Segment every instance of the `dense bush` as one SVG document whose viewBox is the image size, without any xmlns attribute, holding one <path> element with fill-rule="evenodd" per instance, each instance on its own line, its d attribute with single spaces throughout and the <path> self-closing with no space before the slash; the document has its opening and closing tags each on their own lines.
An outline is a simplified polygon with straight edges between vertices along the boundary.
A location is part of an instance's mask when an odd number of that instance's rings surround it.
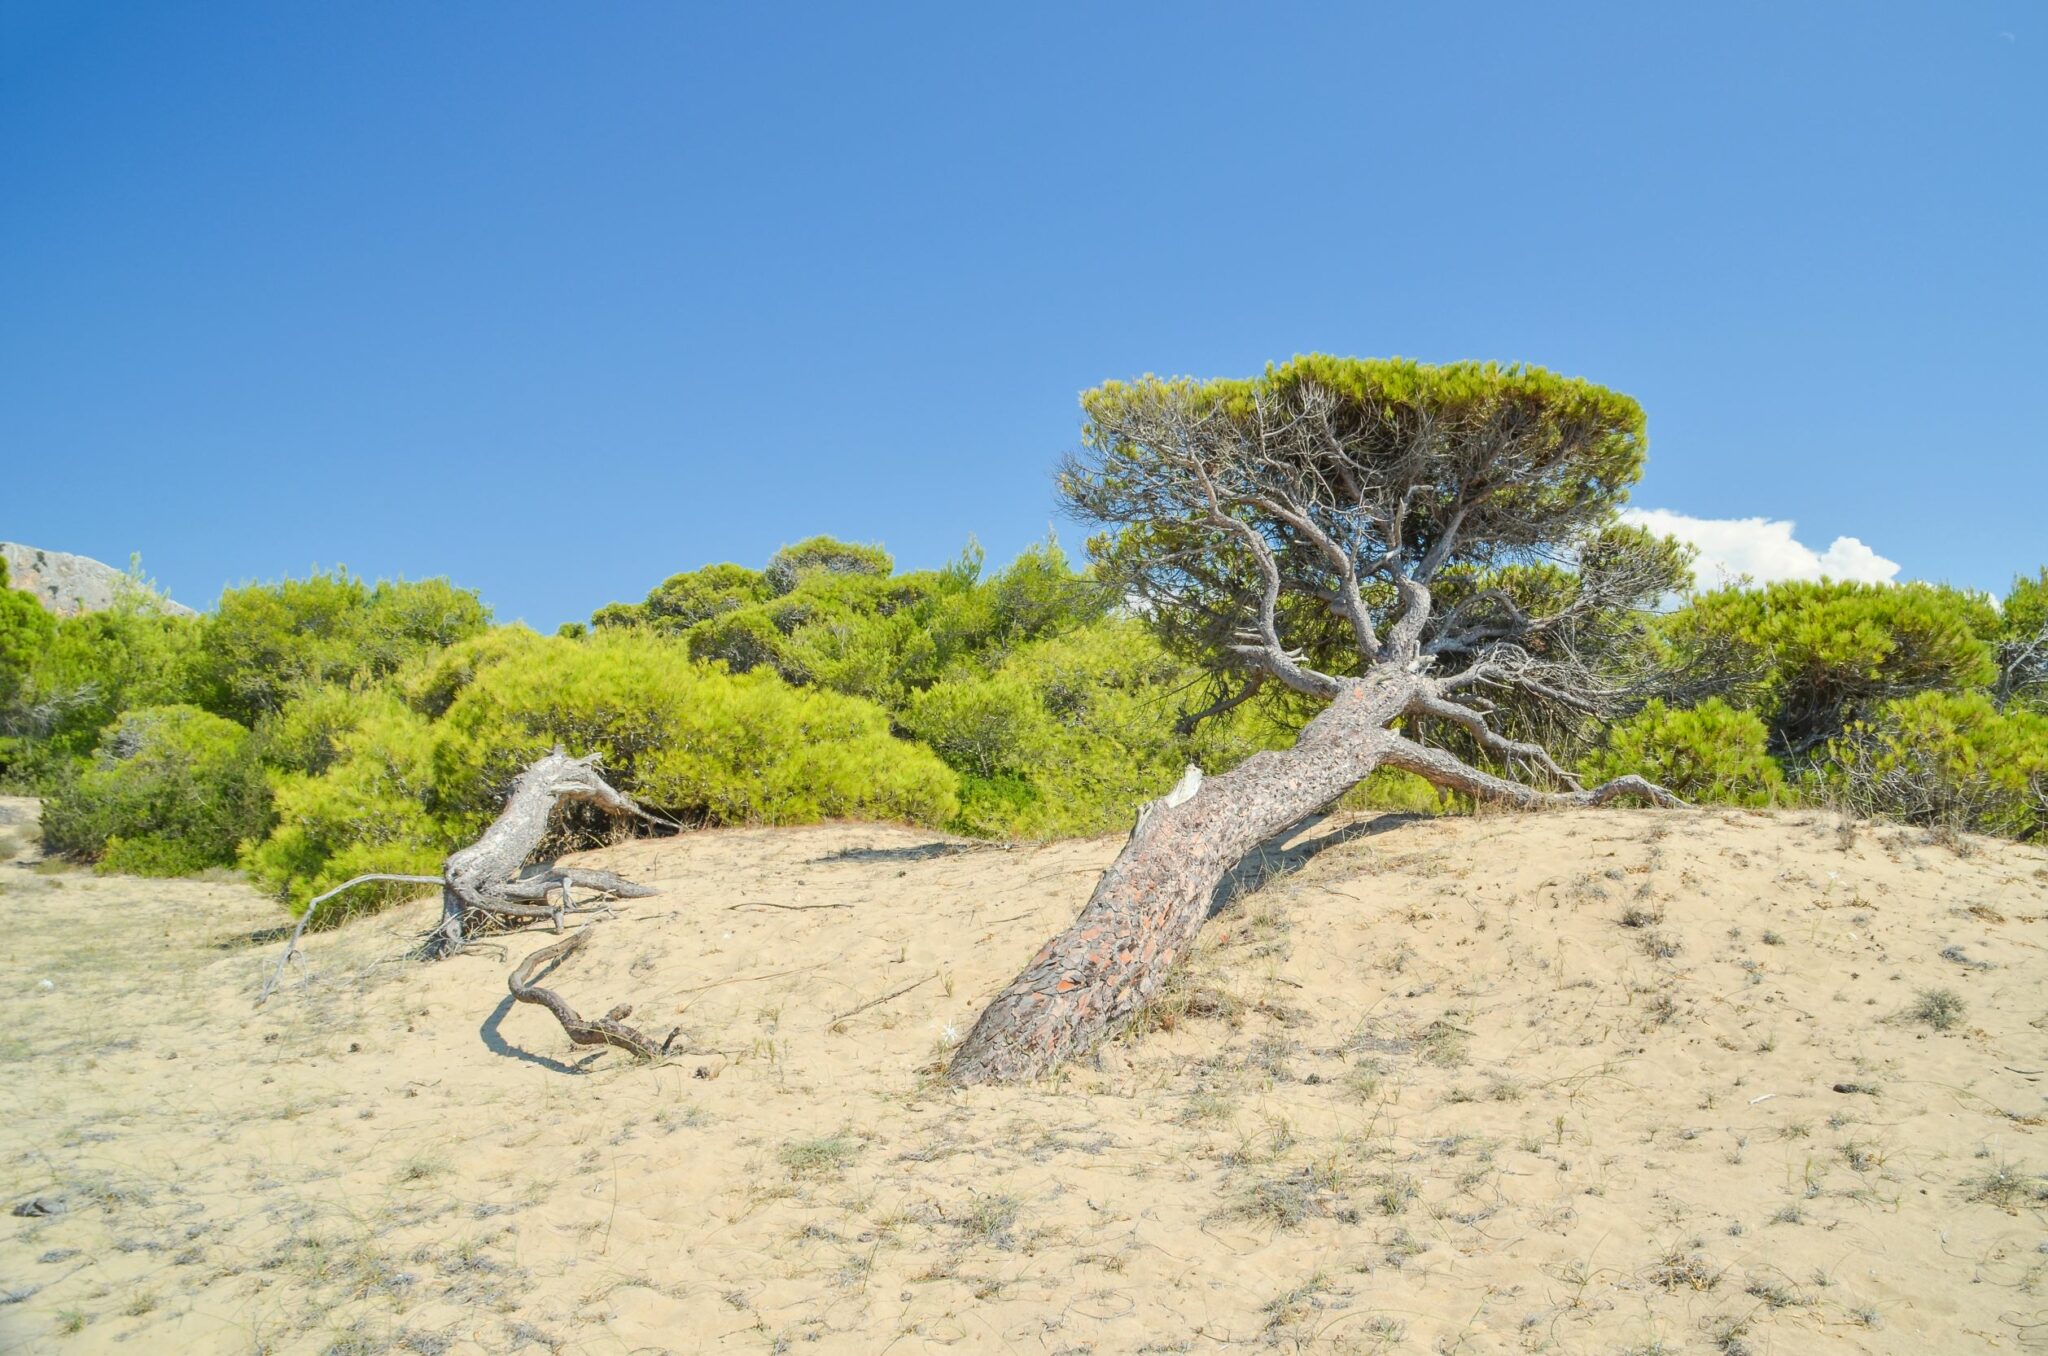
<svg viewBox="0 0 2048 1356">
<path fill-rule="evenodd" d="M 103 739 L 91 768 L 63 787 L 44 809 L 43 840 L 50 849 L 97 861 L 104 870 L 171 876 L 234 862 L 239 844 L 262 837 L 270 825 L 270 794 L 246 728 L 192 706 L 144 707 L 124 714 Z"/>
<path fill-rule="evenodd" d="M 579 753 L 600 751 L 616 784 L 673 815 L 697 822 L 800 822 L 843 815 L 942 823 L 954 811 L 953 777 L 930 752 L 890 737 L 887 714 L 867 703 L 828 692 L 798 691 L 768 673 L 736 675 L 692 662 L 683 646 L 660 636 L 614 633 L 579 642 L 545 641 L 522 661 L 485 668 L 463 689 L 436 727 L 438 783 L 455 804 L 492 805 L 520 767 L 558 743 Z"/>
<path fill-rule="evenodd" d="M 146 706 L 178 704 L 189 700 L 192 659 L 198 648 L 199 621 L 163 612 L 158 598 L 139 587 L 121 591 L 111 609 L 57 620 L 35 621 L 22 612 L 16 621 L 24 626 L 25 656 L 11 672 L 12 692 L 0 709 L 0 779 L 21 791 L 47 795 L 85 766 L 106 728 L 124 711 Z M 26 593 L 8 589 L 2 598 L 23 600 L 41 610 Z"/>
<path fill-rule="evenodd" d="M 2020 701 L 2048 711 L 2048 567 L 2044 567 L 2033 577 L 2018 577 L 2003 602 L 1998 646 L 1999 676 L 1996 690 L 2001 701 Z"/>
<path fill-rule="evenodd" d="M 1632 773 L 1644 776 L 1690 801 L 1756 806 L 1775 802 L 1784 792 L 1784 775 L 1766 752 L 1767 731 L 1763 720 L 1752 712 L 1735 710 L 1715 698 L 1694 708 L 1673 710 L 1660 701 L 1651 701 L 1638 714 L 1611 727 L 1605 747 L 1588 759 L 1584 771 L 1589 784 Z"/>
<path fill-rule="evenodd" d="M 733 564 L 718 564 L 671 576 L 649 593 L 641 604 L 611 604 L 592 615 L 593 626 L 649 625 L 672 635 L 735 609 L 764 601 L 773 594 L 763 573 Z"/>
<path fill-rule="evenodd" d="M 639 602 L 601 609 L 591 628 L 546 638 L 522 626 L 491 627 L 476 596 L 440 581 L 372 585 L 341 572 L 227 592 L 212 617 L 172 618 L 141 588 L 100 614 L 53 620 L 26 594 L 0 588 L 0 782 L 48 795 L 48 845 L 116 869 L 178 873 L 238 859 L 255 879 L 296 902 L 364 871 L 428 873 L 493 817 L 515 772 L 554 745 L 601 753 L 616 784 L 685 824 L 794 823 L 838 816 L 897 819 L 1010 838 L 1119 831 L 1193 761 L 1212 776 L 1291 738 L 1310 710 L 1275 691 L 1181 733 L 1175 717 L 1204 700 L 1203 669 L 1049 543 L 986 575 L 975 547 L 945 569 L 897 575 L 880 549 L 815 538 L 784 549 L 764 571 L 724 564 L 671 576 Z M 1936 586 L 1793 584 L 1705 594 L 1648 631 L 1633 620 L 1575 638 L 1647 672 L 1660 657 L 1720 700 L 1652 702 L 1581 757 L 1573 731 L 1543 729 L 1544 712 L 1503 711 L 1497 719 L 1579 760 L 1589 778 L 1639 771 L 1693 801 L 1760 804 L 1821 790 L 1865 812 L 2021 836 L 2048 828 L 2048 574 L 2018 580 L 2003 605 Z M 1446 607 L 1493 595 L 1546 607 L 1587 580 L 1557 567 L 1523 564 L 1445 576 Z M 1456 802 L 1408 774 L 1383 770 L 1344 798 L 1345 807 L 1436 811 Z M 586 841 L 605 826 L 571 812 L 562 841 Z"/>
<path fill-rule="evenodd" d="M 964 669 L 915 697 L 901 719 L 908 732 L 929 744 L 961 774 L 961 812 L 955 826 L 969 833 L 1033 837 L 1106 832 L 1127 827 L 1138 803 L 1171 787 L 1191 760 L 1213 773 L 1230 767 L 1279 733 L 1249 708 L 1203 724 L 1190 737 L 1175 733 L 1173 699 L 1199 676 L 1174 659 L 1137 621 L 1104 621 L 1021 649 L 987 674 Z"/>
<path fill-rule="evenodd" d="M 330 689 L 308 693 L 282 710 L 274 725 L 278 821 L 271 838 L 245 854 L 244 865 L 262 884 L 299 900 L 363 871 L 434 871 L 441 857 L 489 822 L 518 770 L 559 743 L 577 754 L 599 752 L 612 782 L 650 806 L 689 824 L 798 823 L 840 817 L 948 823 L 956 812 L 955 776 L 929 750 L 891 736 L 887 714 L 871 704 L 830 692 L 793 689 L 769 672 L 738 675 L 694 662 L 680 642 L 645 631 L 605 632 L 578 642 L 509 628 L 466 642 L 402 675 L 392 690 L 341 703 Z"/>
<path fill-rule="evenodd" d="M 1885 702 L 1924 691 L 1986 688 L 1997 677 L 1993 643 L 2000 626 L 1997 610 L 1984 597 L 1926 583 L 1888 584 L 1783 582 L 1756 589 L 1728 588 L 1704 595 L 1669 620 L 1668 633 L 1676 650 L 1688 662 L 1725 676 L 1731 702 L 1753 706 L 1768 724 L 1770 750 L 1781 758 L 1802 759 Z"/>
<path fill-rule="evenodd" d="M 206 617 L 193 669 L 193 700 L 218 713 L 248 724 L 280 709 L 295 692 L 312 685 L 357 683 L 390 675 L 402 666 L 485 630 L 490 614 L 474 592 L 456 588 L 444 580 L 380 582 L 373 587 L 344 571 L 225 591 L 215 612 Z"/>
<path fill-rule="evenodd" d="M 30 593 L 11 587 L 7 560 L 0 556 L 0 707 L 11 705 L 26 684 L 31 669 L 53 637 L 56 627 L 55 620 Z"/>
<path fill-rule="evenodd" d="M 2048 833 L 2048 716 L 2015 706 L 2001 712 L 1985 694 L 1930 692 L 1886 704 L 1867 721 L 1857 722 L 1831 744 L 1827 780 L 1856 811 L 1942 828 L 2035 839 Z"/>
<path fill-rule="evenodd" d="M 300 748 L 319 742 L 320 754 L 302 761 L 318 765 L 318 771 L 290 770 L 273 773 L 276 825 L 268 837 L 247 847 L 239 862 L 254 880 L 300 909 L 310 898 L 356 875 L 377 872 L 436 875 L 447 852 L 470 840 L 491 819 L 493 807 L 451 805 L 435 783 L 435 740 L 429 721 L 390 694 L 358 694 L 346 721 L 326 723 L 317 716 L 333 709 L 323 695 L 302 713 L 302 729 L 319 731 Z M 338 898 L 329 923 L 407 891 L 367 889 Z"/>
<path fill-rule="evenodd" d="M 766 573 L 723 564 L 671 577 L 638 604 L 612 604 L 592 617 L 598 629 L 642 627 L 685 637 L 692 656 L 739 673 L 767 667 L 794 685 L 823 687 L 877 701 L 894 711 L 957 664 L 993 665 L 1018 646 L 1084 625 L 1107 614 L 1111 599 L 1086 576 L 1076 573 L 1055 543 L 1031 549 L 1005 570 L 983 579 L 978 548 L 943 570 L 890 575 L 887 556 L 875 549 L 817 538 L 782 551 Z"/>
<path fill-rule="evenodd" d="M 24 741 L 34 733 L 29 704 L 24 699 L 29 692 L 32 672 L 53 640 L 57 622 L 29 593 L 10 587 L 7 561 L 0 557 L 0 786 L 11 786 L 22 780 L 14 767 L 30 750 Z"/>
<path fill-rule="evenodd" d="M 888 578 L 894 570 L 893 558 L 878 546 L 842 542 L 828 536 L 817 536 L 776 551 L 762 575 L 773 594 L 780 596 L 794 591 L 805 579 L 821 575 L 862 576 L 877 578 Z"/>
</svg>

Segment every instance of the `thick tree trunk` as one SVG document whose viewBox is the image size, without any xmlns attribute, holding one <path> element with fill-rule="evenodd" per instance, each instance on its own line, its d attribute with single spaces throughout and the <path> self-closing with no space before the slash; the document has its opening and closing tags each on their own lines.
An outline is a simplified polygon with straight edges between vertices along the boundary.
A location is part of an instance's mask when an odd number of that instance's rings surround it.
<svg viewBox="0 0 2048 1356">
<path fill-rule="evenodd" d="M 1253 849 L 1343 794 L 1382 764 L 1413 772 L 1442 787 L 1523 807 L 1587 807 L 1631 795 L 1665 807 L 1683 805 L 1676 796 L 1638 776 L 1625 776 L 1591 789 L 1544 792 L 1471 767 L 1443 750 L 1418 744 L 1388 727 L 1403 714 L 1432 713 L 1442 707 L 1440 686 L 1407 667 L 1388 666 L 1360 680 L 1342 680 L 1332 703 L 1305 727 L 1293 749 L 1256 754 L 1233 771 L 1201 784 L 1193 796 L 1152 802 L 1141 810 L 1137 827 L 1073 925 L 1045 945 L 1027 968 L 985 1009 L 949 1066 L 948 1080 L 957 1085 L 1015 1081 L 1043 1075 L 1098 1043 L 1154 995 L 1189 949 L 1224 875 Z M 1501 750 L 1520 751 L 1525 747 L 1490 737 Z"/>
<path fill-rule="evenodd" d="M 1205 783 L 1184 803 L 1153 802 L 1073 925 L 1045 945 L 1025 970 L 988 1006 L 954 1056 L 947 1078 L 958 1085 L 1020 1080 L 1044 1074 L 1095 1045 L 1156 993 L 1170 970 L 1185 956 L 1226 873 L 1257 846 L 1341 795 L 1374 770 L 1401 740 L 1388 726 L 1406 709 L 1423 680 L 1396 670 L 1346 684 L 1330 704 L 1307 725 L 1292 750 L 1258 753 L 1233 770 Z"/>
</svg>

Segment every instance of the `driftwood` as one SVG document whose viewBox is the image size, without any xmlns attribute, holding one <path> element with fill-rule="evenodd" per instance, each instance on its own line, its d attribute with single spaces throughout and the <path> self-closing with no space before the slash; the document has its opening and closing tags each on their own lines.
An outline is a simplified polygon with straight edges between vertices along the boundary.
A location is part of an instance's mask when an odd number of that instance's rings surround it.
<svg viewBox="0 0 2048 1356">
<path fill-rule="evenodd" d="M 508 977 L 508 987 L 513 999 L 545 1007 L 554 1015 L 573 1044 L 580 1046 L 613 1046 L 648 1061 L 667 1053 L 682 1028 L 672 1029 L 658 1045 L 637 1030 L 623 1024 L 632 1011 L 631 1004 L 618 1004 L 597 1020 L 583 1019 L 562 996 L 535 983 L 541 972 L 577 953 L 590 939 L 591 926 L 586 926 L 563 940 L 531 953 Z"/>
<path fill-rule="evenodd" d="M 277 966 L 256 1000 L 259 1006 L 265 1002 L 283 977 L 293 957 L 298 954 L 298 945 L 320 904 L 359 885 L 370 883 L 408 883 L 429 885 L 442 883 L 439 877 L 382 873 L 372 873 L 355 877 L 312 899 L 300 916 Z"/>
<path fill-rule="evenodd" d="M 669 825 L 605 782 L 599 770 L 599 754 L 572 759 L 560 747 L 529 765 L 516 779 L 501 813 L 471 845 L 450 854 L 439 877 L 381 873 L 358 876 L 311 900 L 288 941 L 285 953 L 256 1001 L 263 1004 L 281 980 L 318 905 L 346 891 L 367 883 L 441 884 L 443 916 L 422 949 L 428 957 L 440 958 L 459 953 L 482 925 L 547 920 L 559 933 L 564 916 L 604 907 L 611 899 L 647 897 L 658 892 L 605 871 L 551 865 L 532 873 L 526 864 L 544 841 L 553 811 L 565 801 L 577 801 L 658 824 Z M 573 896 L 576 889 L 590 892 L 582 901 Z"/>
</svg>

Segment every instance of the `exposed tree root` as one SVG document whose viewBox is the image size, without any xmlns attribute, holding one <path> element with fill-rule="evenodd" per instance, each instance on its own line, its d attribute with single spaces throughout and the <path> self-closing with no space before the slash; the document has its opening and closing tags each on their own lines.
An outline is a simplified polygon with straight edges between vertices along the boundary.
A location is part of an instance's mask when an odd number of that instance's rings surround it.
<svg viewBox="0 0 2048 1356">
<path fill-rule="evenodd" d="M 631 1004 L 618 1004 L 597 1020 L 583 1019 L 562 996 L 535 983 L 541 971 L 571 957 L 588 942 L 592 928 L 588 926 L 559 941 L 530 954 L 508 977 L 508 987 L 513 999 L 545 1007 L 554 1015 L 573 1044 L 580 1046 L 608 1045 L 624 1050 L 642 1060 L 652 1060 L 667 1053 L 682 1028 L 673 1028 L 658 1045 L 636 1029 L 623 1024 L 632 1011 Z"/>
</svg>

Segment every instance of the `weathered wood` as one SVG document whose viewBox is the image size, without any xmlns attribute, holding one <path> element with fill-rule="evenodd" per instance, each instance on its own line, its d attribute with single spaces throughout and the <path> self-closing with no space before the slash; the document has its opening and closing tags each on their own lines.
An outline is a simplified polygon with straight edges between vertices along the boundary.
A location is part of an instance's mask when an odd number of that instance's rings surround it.
<svg viewBox="0 0 2048 1356">
<path fill-rule="evenodd" d="M 573 868 L 553 868 L 538 876 L 519 875 L 544 839 L 554 810 L 567 800 L 591 804 L 610 813 L 630 815 L 655 823 L 662 822 L 605 781 L 598 769 L 598 754 L 572 759 L 559 747 L 524 769 L 514 783 L 502 812 L 474 843 L 449 855 L 443 868 L 443 918 L 428 949 L 442 956 L 459 950 L 476 922 L 493 917 L 555 921 L 575 909 L 569 890 L 577 884 L 606 896 L 642 897 L 655 892 L 607 873 Z M 552 907 L 544 901 L 551 892 L 560 892 L 561 903 Z"/>
<path fill-rule="evenodd" d="M 508 989 L 515 1000 L 542 1006 L 554 1015 L 573 1044 L 580 1046 L 608 1045 L 624 1050 L 642 1060 L 652 1060 L 668 1052 L 681 1028 L 672 1029 L 658 1045 L 634 1028 L 623 1024 L 632 1011 L 631 1004 L 618 1004 L 599 1019 L 585 1019 L 560 995 L 535 983 L 541 971 L 575 954 L 590 940 L 591 926 L 587 926 L 559 942 L 546 946 L 528 956 L 508 977 Z"/>
<path fill-rule="evenodd" d="M 355 877 L 311 899 L 288 940 L 286 949 L 273 973 L 256 1000 L 259 1006 L 264 1003 L 282 979 L 292 958 L 297 954 L 299 942 L 320 904 L 357 886 L 368 883 L 410 883 L 428 885 L 441 884 L 441 877 L 382 873 L 372 873 Z"/>
<path fill-rule="evenodd" d="M 667 824 L 609 785 L 599 771 L 599 755 L 571 758 L 559 747 L 530 765 L 516 779 L 503 811 L 474 843 L 449 855 L 441 876 L 376 873 L 356 877 L 312 899 L 289 939 L 285 953 L 256 1000 L 262 1005 L 279 983 L 320 903 L 366 883 L 388 882 L 442 885 L 443 917 L 422 950 L 427 956 L 444 957 L 458 952 L 481 922 L 498 919 L 552 922 L 558 932 L 564 915 L 589 911 L 611 899 L 647 897 L 659 892 L 603 870 L 550 865 L 535 873 L 521 874 L 545 837 L 554 810 L 564 801 L 578 801 L 657 824 Z M 592 892 L 593 898 L 580 903 L 571 896 L 576 887 Z"/>
<path fill-rule="evenodd" d="M 1394 735 L 1385 727 L 1407 705 L 1411 685 L 1399 678 L 1376 684 L 1355 683 L 1307 725 L 1294 749 L 1256 754 L 1229 772 L 1203 782 L 1191 797 L 1176 805 L 1154 802 L 1140 813 L 1139 824 L 1072 926 L 1051 940 L 983 1013 L 951 1061 L 947 1077 L 957 1085 L 1010 1081 L 1042 1075 L 1099 1042 L 1158 992 L 1172 968 L 1186 955 L 1222 877 L 1254 848 L 1339 796 L 1378 765 Z"/>
</svg>

